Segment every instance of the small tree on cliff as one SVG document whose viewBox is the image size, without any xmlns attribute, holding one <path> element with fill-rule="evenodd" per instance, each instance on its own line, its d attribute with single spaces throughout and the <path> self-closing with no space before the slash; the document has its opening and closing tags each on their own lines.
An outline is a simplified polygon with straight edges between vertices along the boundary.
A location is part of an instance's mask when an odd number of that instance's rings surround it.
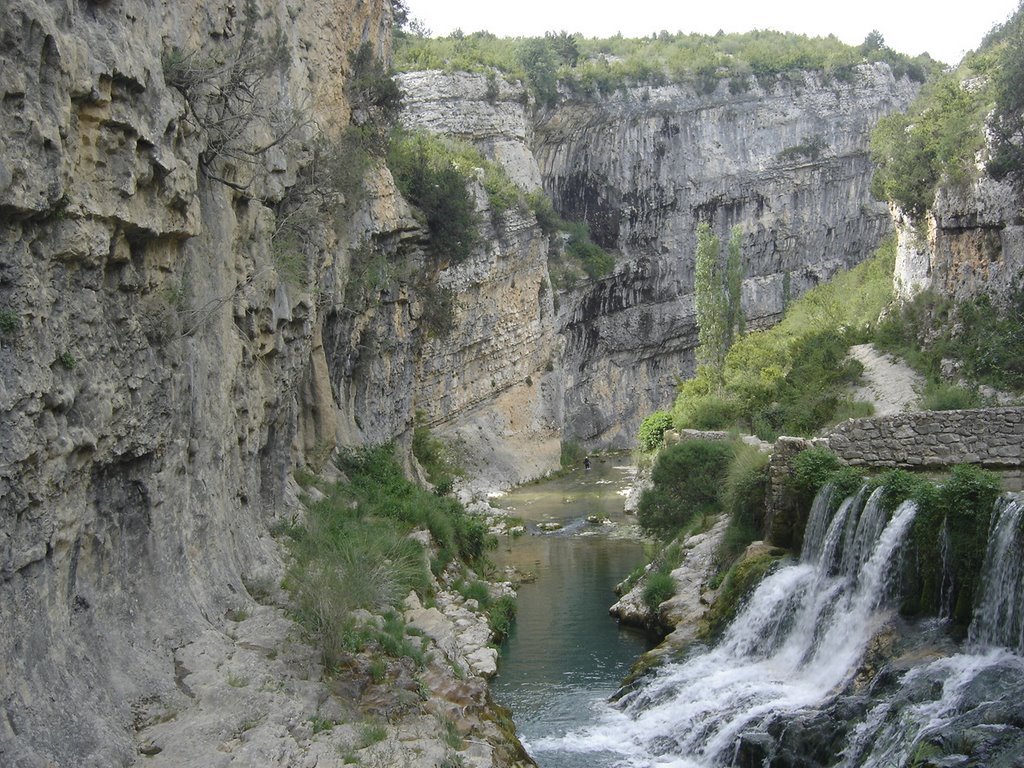
<svg viewBox="0 0 1024 768">
<path fill-rule="evenodd" d="M 740 252 L 742 235 L 739 225 L 733 228 L 730 237 L 725 268 L 721 265 L 721 247 L 720 239 L 708 222 L 700 222 L 696 232 L 697 241 L 694 284 L 696 317 L 698 326 L 698 346 L 696 354 L 698 363 L 709 368 L 717 385 L 721 387 L 726 354 L 734 339 L 743 332 L 743 316 L 740 302 L 743 274 Z"/>
</svg>

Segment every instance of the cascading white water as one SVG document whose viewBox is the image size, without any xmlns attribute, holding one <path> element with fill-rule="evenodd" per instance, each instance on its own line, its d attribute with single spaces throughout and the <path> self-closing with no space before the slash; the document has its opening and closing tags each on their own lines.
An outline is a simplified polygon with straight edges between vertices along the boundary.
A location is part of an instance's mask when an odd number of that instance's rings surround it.
<svg viewBox="0 0 1024 768">
<path fill-rule="evenodd" d="M 983 592 L 978 602 L 969 635 L 971 645 L 977 647 L 1004 646 L 1024 655 L 1024 502 L 1018 497 L 1001 499 L 997 505 L 988 542 L 983 579 Z"/>
<path fill-rule="evenodd" d="M 896 553 L 917 511 L 912 503 L 904 503 L 887 523 L 876 492 L 860 509 L 860 500 L 847 500 L 832 517 L 826 502 L 816 506 L 808 523 L 808 549 L 804 561 L 777 569 L 758 586 L 717 647 L 661 669 L 643 688 L 625 696 L 617 707 L 605 706 L 594 727 L 528 745 L 529 750 L 542 756 L 546 748 L 618 755 L 622 766 L 712 766 L 730 762 L 740 734 L 755 729 L 768 718 L 822 704 L 850 680 L 876 627 L 898 565 Z"/>
<path fill-rule="evenodd" d="M 965 720 L 968 728 L 977 722 L 990 729 L 985 712 L 1019 705 L 1024 689 L 1024 607 L 1024 508 L 1021 498 L 1005 497 L 997 503 L 991 526 L 974 619 L 969 630 L 968 653 L 958 654 L 913 668 L 903 676 L 897 689 L 877 702 L 851 734 L 839 764 L 841 768 L 885 768 L 910 764 L 917 752 L 942 741 Z M 985 764 L 976 760 L 968 765 Z"/>
</svg>

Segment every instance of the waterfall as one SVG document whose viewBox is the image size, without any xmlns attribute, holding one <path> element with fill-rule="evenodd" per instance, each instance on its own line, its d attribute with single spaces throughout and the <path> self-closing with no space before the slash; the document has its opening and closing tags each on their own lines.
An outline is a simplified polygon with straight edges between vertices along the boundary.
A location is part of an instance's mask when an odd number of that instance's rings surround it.
<svg viewBox="0 0 1024 768">
<path fill-rule="evenodd" d="M 884 768 L 911 763 L 916 752 L 951 740 L 950 734 L 966 730 L 986 722 L 988 712 L 995 712 L 994 724 L 1005 720 L 1007 710 L 1024 699 L 1024 627 L 1024 506 L 1020 497 L 1003 497 L 997 502 L 991 525 L 974 618 L 968 632 L 968 653 L 957 654 L 915 667 L 904 674 L 897 689 L 881 697 L 851 734 L 839 765 L 843 768 Z M 943 559 L 949 532 L 943 529 Z M 964 749 L 953 745 L 953 751 Z"/>
<path fill-rule="evenodd" d="M 816 505 L 808 521 L 805 552 L 800 562 L 784 566 L 767 576 L 754 591 L 717 646 L 660 669 L 642 688 L 623 697 L 617 706 L 605 705 L 595 726 L 560 737 L 527 745 L 539 757 L 547 749 L 590 753 L 623 766 L 705 766 L 727 764 L 733 758 L 740 735 L 758 730 L 771 718 L 821 705 L 851 680 L 884 610 L 900 562 L 897 553 L 917 510 L 912 503 L 905 503 L 887 520 L 877 492 L 864 503 L 863 492 L 845 502 L 831 515 L 828 501 Z"/>
<path fill-rule="evenodd" d="M 1007 497 L 998 501 L 989 537 L 982 580 L 983 593 L 977 604 L 969 635 L 971 645 L 979 648 L 1003 646 L 1024 655 L 1024 503 L 1020 497 Z"/>
</svg>

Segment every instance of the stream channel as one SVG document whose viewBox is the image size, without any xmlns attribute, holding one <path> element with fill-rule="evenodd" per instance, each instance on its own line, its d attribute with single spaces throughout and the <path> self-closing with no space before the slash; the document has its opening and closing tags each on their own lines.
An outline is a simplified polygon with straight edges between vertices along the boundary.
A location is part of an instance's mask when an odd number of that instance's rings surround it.
<svg viewBox="0 0 1024 768">
<path fill-rule="evenodd" d="M 653 645 L 646 633 L 620 626 L 606 611 L 615 600 L 614 586 L 645 560 L 635 517 L 623 514 L 624 492 L 631 484 L 634 472 L 627 453 L 596 456 L 589 472 L 579 468 L 562 477 L 523 486 L 496 500 L 495 504 L 522 520 L 527 532 L 519 537 L 503 536 L 493 557 L 500 569 L 510 565 L 537 578 L 518 587 L 517 618 L 501 649 L 499 672 L 491 686 L 497 700 L 512 711 L 521 740 L 541 768 L 611 767 L 622 755 L 569 752 L 540 746 L 594 721 L 595 710 L 613 694 L 635 659 Z M 537 525 L 557 522 L 563 528 L 546 532 Z M 587 522 L 590 516 L 607 519 L 607 524 Z"/>
</svg>

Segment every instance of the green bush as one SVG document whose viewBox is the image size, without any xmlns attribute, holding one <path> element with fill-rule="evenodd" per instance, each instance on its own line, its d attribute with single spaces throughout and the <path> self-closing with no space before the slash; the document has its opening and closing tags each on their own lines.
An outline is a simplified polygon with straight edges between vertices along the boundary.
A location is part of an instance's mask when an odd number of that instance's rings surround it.
<svg viewBox="0 0 1024 768">
<path fill-rule="evenodd" d="M 670 573 L 663 570 L 657 570 L 650 573 L 647 578 L 642 595 L 643 602 L 649 608 L 653 615 L 657 615 L 660 604 L 675 594 L 675 583 Z"/>
<path fill-rule="evenodd" d="M 735 401 L 727 398 L 715 395 L 708 395 L 694 403 L 690 412 L 689 428 L 707 430 L 719 430 L 726 429 L 734 425 L 739 415 L 739 410 Z"/>
<path fill-rule="evenodd" d="M 842 466 L 835 454 L 823 447 L 814 447 L 802 451 L 794 457 L 790 475 L 786 483 L 787 490 L 801 507 L 809 508 L 816 495 Z"/>
<path fill-rule="evenodd" d="M 712 515 L 720 510 L 718 490 L 734 450 L 730 442 L 693 440 L 683 442 L 660 451 L 652 473 L 652 487 L 643 493 L 638 510 L 638 521 L 643 531 L 664 539 L 670 538 L 695 517 Z"/>
<path fill-rule="evenodd" d="M 642 421 L 638 431 L 638 443 L 641 451 L 652 451 L 660 447 L 665 431 L 672 428 L 672 413 L 665 411 L 655 411 L 649 415 Z"/>
<path fill-rule="evenodd" d="M 411 203 L 422 211 L 430 237 L 430 246 L 435 257 L 443 262 L 462 262 L 468 257 L 479 236 L 474 201 L 468 189 L 472 170 L 467 164 L 458 162 L 460 155 L 456 144 L 437 135 L 424 132 L 395 132 L 388 155 L 388 165 L 401 192 Z"/>
<path fill-rule="evenodd" d="M 730 463 L 721 488 L 721 501 L 723 509 L 729 516 L 729 523 L 718 551 L 718 562 L 724 565 L 731 562 L 752 542 L 760 538 L 766 504 L 766 496 L 768 488 L 768 473 L 769 455 L 752 446 L 739 444 Z"/>
</svg>

